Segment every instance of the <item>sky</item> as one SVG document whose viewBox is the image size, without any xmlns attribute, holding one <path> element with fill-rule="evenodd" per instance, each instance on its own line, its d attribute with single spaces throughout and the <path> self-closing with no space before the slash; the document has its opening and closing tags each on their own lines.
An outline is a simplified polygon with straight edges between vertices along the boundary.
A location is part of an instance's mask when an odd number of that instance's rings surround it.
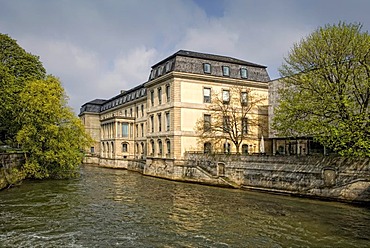
<svg viewBox="0 0 370 248">
<path fill-rule="evenodd" d="M 187 50 L 229 56 L 266 66 L 271 79 L 279 78 L 278 69 L 294 44 L 307 36 L 319 27 L 328 24 L 336 24 L 342 21 L 349 23 L 362 23 L 364 32 L 370 30 L 370 0 L 0 0 L 0 33 L 7 34 L 18 42 L 26 51 L 39 56 L 48 73 L 59 77 L 69 97 L 69 104 L 77 114 L 82 104 L 94 99 L 108 99 L 118 94 L 122 90 L 130 89 L 147 81 L 151 66 L 180 50 Z"/>
</svg>

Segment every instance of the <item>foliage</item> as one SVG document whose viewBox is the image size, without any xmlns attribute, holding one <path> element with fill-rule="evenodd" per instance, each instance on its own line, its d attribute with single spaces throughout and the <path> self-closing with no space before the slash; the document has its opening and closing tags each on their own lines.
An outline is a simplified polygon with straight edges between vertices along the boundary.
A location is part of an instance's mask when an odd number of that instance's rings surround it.
<svg viewBox="0 0 370 248">
<path fill-rule="evenodd" d="M 4 34 L 0 34 L 0 64 L 8 68 L 10 74 L 16 78 L 17 83 L 22 84 L 29 80 L 41 79 L 45 77 L 46 73 L 45 69 L 37 56 L 27 53 L 24 49 L 19 46 L 15 40 Z"/>
<path fill-rule="evenodd" d="M 224 146 L 225 140 L 231 141 L 234 145 L 237 153 L 239 153 L 241 144 L 247 139 L 250 139 L 257 136 L 256 131 L 261 131 L 263 127 L 262 123 L 266 123 L 266 120 L 262 121 L 261 119 L 261 108 L 266 100 L 266 97 L 259 95 L 248 87 L 240 86 L 235 86 L 230 88 L 229 92 L 229 96 L 226 102 L 222 92 L 212 92 L 212 98 L 211 102 L 207 107 L 206 115 L 210 115 L 211 119 L 210 121 L 204 119 L 203 117 L 198 120 L 196 124 L 195 129 L 199 136 L 198 141 L 201 145 L 209 141 L 215 148 Z"/>
<path fill-rule="evenodd" d="M 340 23 L 336 25 L 327 25 L 318 29 L 299 43 L 294 45 L 288 56 L 280 69 L 282 87 L 281 85 L 279 107 L 275 110 L 274 127 L 281 136 L 311 136 L 321 143 L 342 155 L 370 156 L 370 114 L 369 110 L 370 94 L 370 35 L 366 32 L 361 32 L 361 24 L 352 24 Z"/>
<path fill-rule="evenodd" d="M 17 120 L 22 126 L 17 135 L 17 140 L 29 154 L 24 169 L 29 177 L 40 178 L 63 178 L 75 176 L 78 167 L 82 160 L 82 150 L 88 145 L 91 140 L 85 132 L 82 124 L 78 118 L 74 115 L 71 109 L 66 106 L 67 100 L 63 89 L 58 79 L 49 75 L 45 80 L 28 81 L 20 94 L 20 105 L 22 110 L 19 114 Z"/>
<path fill-rule="evenodd" d="M 0 100 L 1 98 L 0 107 L 0 142 L 13 144 L 16 134 L 20 127 L 14 120 L 18 114 L 19 108 L 18 102 L 19 100 L 19 93 L 22 89 L 27 81 L 41 79 L 45 78 L 45 70 L 38 57 L 26 52 L 24 49 L 19 46 L 15 40 L 11 39 L 8 35 L 0 34 Z"/>
</svg>

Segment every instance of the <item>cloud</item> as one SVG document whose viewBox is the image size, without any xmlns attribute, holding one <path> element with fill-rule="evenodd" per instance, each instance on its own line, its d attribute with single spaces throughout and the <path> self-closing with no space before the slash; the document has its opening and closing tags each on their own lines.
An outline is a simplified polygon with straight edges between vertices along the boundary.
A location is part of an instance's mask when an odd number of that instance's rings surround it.
<svg viewBox="0 0 370 248">
<path fill-rule="evenodd" d="M 268 66 L 271 78 L 279 77 L 277 69 L 293 44 L 320 26 L 330 23 L 337 23 L 341 20 L 351 22 L 363 22 L 365 31 L 370 28 L 370 15 L 366 14 L 370 6 L 370 2 L 363 0 L 347 1 L 343 0 L 307 1 L 284 0 L 280 1 L 272 0 L 261 1 L 253 0 L 221 0 L 211 1 L 218 6 L 209 6 L 209 1 L 199 0 L 127 0 L 123 1 L 117 0 L 66 0 L 62 1 L 54 0 L 0 0 L 0 33 L 7 33 L 29 52 L 39 56 L 48 72 L 60 78 L 70 98 L 70 104 L 77 112 L 82 104 L 95 98 L 109 98 L 119 93 L 120 89 L 129 89 L 146 81 L 150 72 L 150 66 L 179 50 L 184 49 L 230 56 Z"/>
</svg>

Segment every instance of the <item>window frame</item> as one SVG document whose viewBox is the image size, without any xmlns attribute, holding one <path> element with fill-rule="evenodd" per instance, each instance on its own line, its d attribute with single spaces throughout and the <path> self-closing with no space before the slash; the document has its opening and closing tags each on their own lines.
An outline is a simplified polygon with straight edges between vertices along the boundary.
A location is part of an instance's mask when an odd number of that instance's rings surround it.
<svg viewBox="0 0 370 248">
<path fill-rule="evenodd" d="M 124 122 L 122 123 L 121 124 L 121 136 L 124 137 L 129 137 L 129 124 L 125 122 Z"/>
<path fill-rule="evenodd" d="M 170 112 L 166 112 L 165 114 L 166 122 L 166 131 L 170 131 L 170 125 L 171 127 L 170 122 Z"/>
<path fill-rule="evenodd" d="M 162 155 L 163 153 L 163 144 L 161 139 L 160 139 L 156 142 L 158 142 L 158 155 Z"/>
<path fill-rule="evenodd" d="M 162 103 L 162 87 L 158 87 L 157 92 L 158 100 L 158 104 L 161 105 Z"/>
<path fill-rule="evenodd" d="M 248 79 L 248 69 L 244 67 L 243 67 L 241 68 L 240 69 L 240 77 L 244 79 Z M 243 73 L 244 72 L 246 73 Z"/>
<path fill-rule="evenodd" d="M 123 142 L 121 148 L 122 146 L 122 153 L 128 153 L 128 143 L 127 142 Z"/>
<path fill-rule="evenodd" d="M 203 103 L 211 103 L 212 99 L 212 92 L 210 87 L 203 87 Z M 206 96 L 206 90 L 209 90 L 209 96 Z"/>
<path fill-rule="evenodd" d="M 223 89 L 222 92 L 222 98 L 223 104 L 229 104 L 230 102 L 230 90 L 226 89 Z M 227 99 L 225 97 L 226 95 Z"/>
<path fill-rule="evenodd" d="M 211 130 L 212 118 L 211 114 L 204 114 L 203 117 L 203 128 L 204 132 L 210 132 Z M 208 119 L 210 120 L 207 120 Z"/>
<path fill-rule="evenodd" d="M 222 66 L 222 70 L 223 76 L 228 77 L 230 77 L 230 67 L 228 66 Z"/>
<path fill-rule="evenodd" d="M 154 90 L 151 90 L 150 98 L 151 106 L 154 106 Z"/>
<path fill-rule="evenodd" d="M 203 63 L 203 72 L 206 74 L 211 74 L 212 70 L 212 67 L 210 63 Z"/>
<path fill-rule="evenodd" d="M 240 99 L 241 105 L 244 105 L 242 106 L 248 105 L 248 97 L 249 99 L 248 95 L 249 96 L 248 92 L 241 92 Z M 242 96 L 246 95 L 245 96 L 245 97 Z"/>
<path fill-rule="evenodd" d="M 154 115 L 151 115 L 150 118 L 151 124 L 150 122 L 151 126 L 151 131 L 153 134 L 154 130 Z"/>
<path fill-rule="evenodd" d="M 165 90 L 166 92 L 166 98 L 167 102 L 170 102 L 171 97 L 170 86 L 169 84 L 166 84 Z"/>
<path fill-rule="evenodd" d="M 160 113 L 157 114 L 158 126 L 158 132 L 162 132 L 162 114 Z"/>
</svg>

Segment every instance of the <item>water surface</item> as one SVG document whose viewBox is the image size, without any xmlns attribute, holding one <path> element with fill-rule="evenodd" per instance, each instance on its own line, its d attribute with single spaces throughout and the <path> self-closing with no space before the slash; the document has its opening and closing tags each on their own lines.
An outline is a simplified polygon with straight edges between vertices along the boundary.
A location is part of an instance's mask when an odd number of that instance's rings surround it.
<svg viewBox="0 0 370 248">
<path fill-rule="evenodd" d="M 134 172 L 93 167 L 82 167 L 82 178 L 77 180 L 45 181 L 29 181 L 18 187 L 0 192 L 0 247 L 370 247 L 370 209 L 341 203 L 325 202 L 237 190 L 182 183 L 147 177 Z"/>
</svg>

